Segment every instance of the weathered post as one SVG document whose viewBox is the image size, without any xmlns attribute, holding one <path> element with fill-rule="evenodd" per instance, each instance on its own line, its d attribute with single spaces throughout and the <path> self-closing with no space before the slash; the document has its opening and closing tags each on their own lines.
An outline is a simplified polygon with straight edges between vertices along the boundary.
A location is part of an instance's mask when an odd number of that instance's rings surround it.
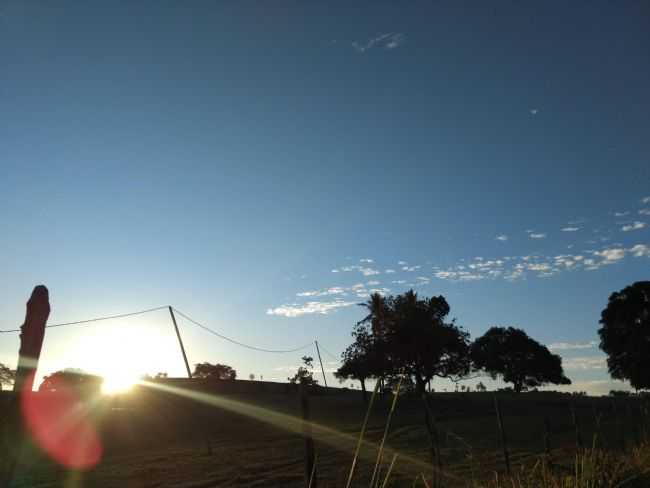
<svg viewBox="0 0 650 488">
<path fill-rule="evenodd" d="M 305 442 L 305 478 L 307 488 L 315 488 L 317 484 L 315 465 L 315 461 L 314 444 L 312 436 L 312 430 L 310 420 L 310 413 L 308 393 L 304 378 L 301 378 L 300 385 L 300 395 L 302 416 L 303 420 L 302 424 L 303 430 L 303 435 Z"/>
<path fill-rule="evenodd" d="M 432 481 L 434 488 L 438 488 L 441 478 L 442 468 L 442 464 L 440 450 L 440 443 L 437 426 L 436 425 L 435 418 L 429 404 L 427 394 L 423 392 L 422 397 L 425 413 L 425 423 L 430 439 L 430 448 L 432 459 L 432 466 L 433 476 Z"/>
<path fill-rule="evenodd" d="M 612 397 L 612 408 L 615 421 L 617 427 L 618 435 L 619 439 L 618 439 L 621 450 L 625 451 L 626 445 L 626 441 L 625 428 L 618 411 L 616 399 Z"/>
<path fill-rule="evenodd" d="M 34 288 L 26 306 L 26 313 L 24 322 L 21 327 L 19 355 L 14 385 L 14 398 L 9 407 L 7 418 L 9 435 L 14 438 L 10 440 L 15 448 L 14 454 L 8 459 L 5 473 L 0 473 L 0 486 L 10 486 L 13 480 L 15 467 L 19 456 L 23 438 L 22 424 L 19 414 L 20 397 L 24 393 L 31 392 L 33 388 L 34 378 L 38 365 L 43 343 L 46 323 L 49 317 L 50 309 L 48 289 L 43 285 L 39 285 Z"/>
<path fill-rule="evenodd" d="M 551 433 L 549 418 L 546 415 L 544 418 L 544 450 L 547 461 L 550 461 L 551 451 L 550 437 Z"/>
<path fill-rule="evenodd" d="M 592 407 L 594 418 L 595 429 L 594 435 L 593 446 L 596 447 L 603 446 L 604 444 L 602 441 L 602 413 L 597 410 L 595 403 L 592 403 Z"/>
<path fill-rule="evenodd" d="M 578 418 L 576 413 L 574 400 L 570 400 L 570 406 L 572 421 L 574 428 L 575 432 L 576 446 L 577 449 L 583 449 L 583 443 L 580 426 Z"/>
<path fill-rule="evenodd" d="M 48 289 L 43 285 L 38 285 L 34 289 L 26 305 L 26 314 L 24 323 L 21 327 L 19 356 L 14 387 L 14 392 L 19 393 L 23 391 L 29 391 L 33 390 L 34 375 L 36 371 L 42 348 L 44 337 L 46 323 L 50 313 L 49 294 Z"/>
<path fill-rule="evenodd" d="M 507 475 L 510 476 L 511 474 L 509 454 L 507 446 L 507 442 L 506 437 L 502 416 L 498 399 L 495 393 L 494 398 L 494 404 L 496 413 L 501 444 L 503 452 Z"/>
</svg>

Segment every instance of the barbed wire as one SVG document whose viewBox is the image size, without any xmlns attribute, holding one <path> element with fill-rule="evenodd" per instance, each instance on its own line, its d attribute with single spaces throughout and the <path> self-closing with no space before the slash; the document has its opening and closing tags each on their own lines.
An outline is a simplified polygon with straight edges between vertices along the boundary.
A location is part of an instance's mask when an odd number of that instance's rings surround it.
<svg viewBox="0 0 650 488">
<path fill-rule="evenodd" d="M 291 349 L 280 350 L 268 349 L 250 345 L 241 342 L 226 336 L 198 322 L 174 307 L 171 308 L 179 315 L 200 328 L 222 339 L 242 347 L 261 352 L 272 353 L 291 353 L 303 350 L 314 345 L 314 343 L 310 342 L 302 346 Z"/>
</svg>

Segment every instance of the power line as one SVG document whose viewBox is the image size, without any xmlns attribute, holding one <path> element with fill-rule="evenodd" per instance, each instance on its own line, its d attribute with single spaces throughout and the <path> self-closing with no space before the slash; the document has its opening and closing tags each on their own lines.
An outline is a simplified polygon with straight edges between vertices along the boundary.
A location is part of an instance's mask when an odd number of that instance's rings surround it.
<svg viewBox="0 0 650 488">
<path fill-rule="evenodd" d="M 321 349 L 324 352 L 335 361 L 340 362 L 341 360 L 331 353 L 319 342 L 319 345 Z"/>
<path fill-rule="evenodd" d="M 292 349 L 282 350 L 275 350 L 258 347 L 246 344 L 233 339 L 221 334 L 210 328 L 196 321 L 179 310 L 173 307 L 174 311 L 193 324 L 210 333 L 220 338 L 239 346 L 260 352 L 275 353 L 293 353 L 305 349 L 314 345 L 311 341 L 303 346 Z"/>
<path fill-rule="evenodd" d="M 46 325 L 46 328 L 53 328 L 74 325 L 84 324 L 88 323 L 122 318 L 139 315 L 168 308 L 168 306 L 162 306 L 154 308 L 139 311 L 107 316 L 105 316 L 77 321 L 62 323 Z M 9 330 L 0 330 L 0 333 L 13 333 L 20 332 L 20 329 L 13 329 Z"/>
</svg>

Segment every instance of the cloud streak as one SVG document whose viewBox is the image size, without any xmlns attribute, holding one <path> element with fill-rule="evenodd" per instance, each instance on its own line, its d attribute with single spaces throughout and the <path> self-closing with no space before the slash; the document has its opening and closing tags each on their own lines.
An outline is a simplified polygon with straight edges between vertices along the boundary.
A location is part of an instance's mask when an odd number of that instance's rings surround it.
<svg viewBox="0 0 650 488">
<path fill-rule="evenodd" d="M 547 346 L 549 350 L 554 351 L 567 350 L 571 350 L 592 349 L 598 346 L 598 341 L 590 341 L 588 342 L 560 342 L 552 343 Z"/>
<path fill-rule="evenodd" d="M 635 222 L 625 225 L 621 228 L 621 231 L 626 232 L 643 229 L 647 226 L 644 222 L 636 221 Z"/>
<path fill-rule="evenodd" d="M 357 303 L 352 301 L 344 301 L 340 299 L 328 302 L 316 301 L 312 301 L 302 304 L 287 304 L 274 308 L 267 309 L 267 315 L 283 316 L 289 318 L 294 318 L 309 314 L 317 314 L 326 315 L 340 308 L 348 307 Z"/>
<path fill-rule="evenodd" d="M 405 40 L 405 36 L 401 33 L 390 32 L 382 34 L 374 38 L 369 39 L 364 42 L 352 42 L 352 47 L 359 53 L 364 53 L 369 50 L 378 47 L 390 50 L 394 49 L 403 44 Z"/>
</svg>

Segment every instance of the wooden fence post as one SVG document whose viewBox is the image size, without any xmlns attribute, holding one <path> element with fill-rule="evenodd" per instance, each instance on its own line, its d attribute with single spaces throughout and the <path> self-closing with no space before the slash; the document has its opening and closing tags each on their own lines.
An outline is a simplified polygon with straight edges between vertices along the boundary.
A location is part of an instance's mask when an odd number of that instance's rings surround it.
<svg viewBox="0 0 650 488">
<path fill-rule="evenodd" d="M 592 402 L 592 407 L 595 423 L 595 430 L 593 444 L 594 447 L 603 446 L 601 429 L 602 421 L 602 413 L 598 412 L 596 406 Z"/>
<path fill-rule="evenodd" d="M 618 431 L 620 448 L 624 451 L 626 447 L 626 442 L 625 427 L 622 421 L 618 411 L 616 399 L 612 397 L 612 407 L 616 425 Z"/>
<path fill-rule="evenodd" d="M 13 480 L 16 464 L 20 455 L 23 434 L 22 423 L 19 412 L 22 393 L 32 392 L 34 382 L 34 378 L 38 365 L 43 343 L 46 323 L 49 317 L 50 309 L 48 289 L 44 285 L 39 285 L 34 288 L 26 306 L 25 321 L 21 327 L 19 355 L 13 391 L 15 396 L 8 406 L 8 414 L 5 418 L 8 424 L 7 434 L 13 438 L 8 440 L 15 446 L 15 451 L 9 456 L 5 472 L 0 474 L 0 487 L 10 486 Z"/>
<path fill-rule="evenodd" d="M 511 474 L 509 454 L 507 446 L 507 442 L 502 416 L 498 399 L 495 393 L 494 398 L 494 403 L 497 419 L 500 436 L 500 439 L 503 452 L 507 475 L 510 476 Z"/>
<path fill-rule="evenodd" d="M 436 427 L 435 418 L 429 406 L 427 394 L 423 393 L 422 398 L 425 411 L 425 425 L 429 435 L 431 447 L 430 447 L 432 458 L 433 478 L 432 480 L 434 488 L 438 487 L 440 483 L 442 470 L 442 466 L 440 450 L 440 443 L 437 426 Z"/>
<path fill-rule="evenodd" d="M 312 436 L 312 430 L 310 420 L 310 413 L 308 393 L 304 378 L 301 378 L 300 385 L 300 395 L 303 424 L 303 434 L 305 442 L 305 478 L 307 488 L 316 488 L 317 483 L 314 448 L 314 444 Z"/>
<path fill-rule="evenodd" d="M 583 444 L 581 432 L 578 418 L 575 409 L 574 399 L 570 400 L 570 409 L 572 418 L 572 422 L 574 427 L 575 432 L 576 446 L 579 450 L 583 448 Z"/>
<path fill-rule="evenodd" d="M 551 432 L 549 419 L 546 415 L 544 418 L 544 451 L 548 461 L 549 459 L 550 461 L 551 451 L 550 438 Z"/>
</svg>

